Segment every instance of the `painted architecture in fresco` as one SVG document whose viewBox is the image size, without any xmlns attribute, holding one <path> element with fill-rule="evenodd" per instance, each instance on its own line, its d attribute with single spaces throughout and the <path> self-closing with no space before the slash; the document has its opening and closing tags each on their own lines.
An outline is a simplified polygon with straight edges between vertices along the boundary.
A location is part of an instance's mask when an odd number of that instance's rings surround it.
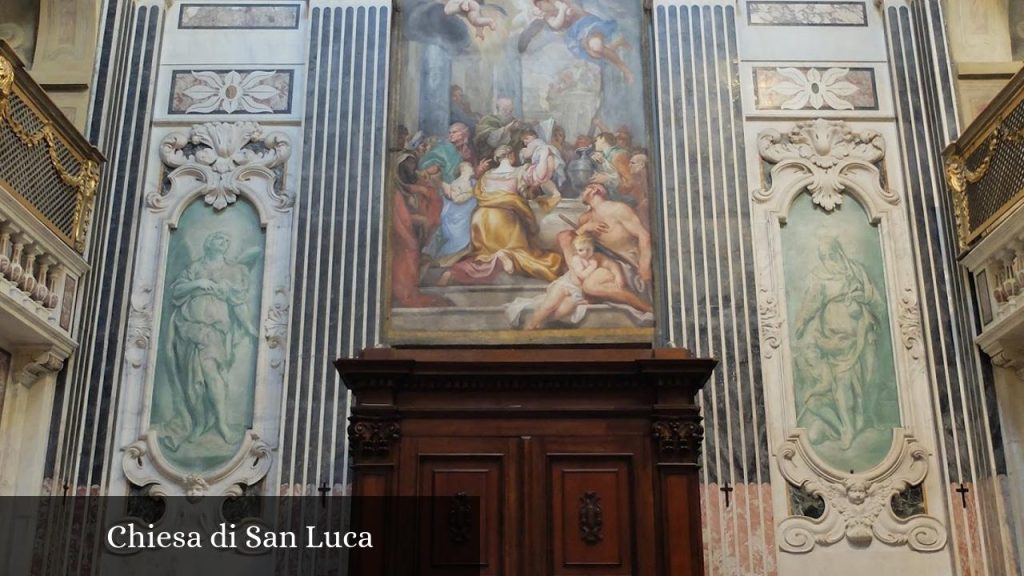
<svg viewBox="0 0 1024 576">
<path fill-rule="evenodd" d="M 641 53 L 645 48 L 641 4 L 612 1 L 506 0 L 485 3 L 451 0 L 446 3 L 412 1 L 402 13 L 396 63 L 389 176 L 390 240 L 389 340 L 396 342 L 465 342 L 649 340 L 654 322 L 648 166 L 648 133 Z"/>
</svg>

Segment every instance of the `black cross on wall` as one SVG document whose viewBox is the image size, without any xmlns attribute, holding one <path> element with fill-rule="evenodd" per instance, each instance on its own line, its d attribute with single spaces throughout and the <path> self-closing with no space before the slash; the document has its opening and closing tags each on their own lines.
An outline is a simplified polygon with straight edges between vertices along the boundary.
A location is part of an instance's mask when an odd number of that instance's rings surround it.
<svg viewBox="0 0 1024 576">
<path fill-rule="evenodd" d="M 967 504 L 966 497 L 967 494 L 970 490 L 961 482 L 959 487 L 954 491 L 961 495 L 963 508 L 967 508 Z"/>
<path fill-rule="evenodd" d="M 331 489 L 325 481 L 316 489 L 320 492 L 322 505 L 324 507 L 326 507 L 326 495 Z"/>
<path fill-rule="evenodd" d="M 727 482 L 719 489 L 725 494 L 725 498 L 726 508 L 730 507 L 731 501 L 730 495 L 735 489 L 731 487 L 729 482 Z"/>
</svg>

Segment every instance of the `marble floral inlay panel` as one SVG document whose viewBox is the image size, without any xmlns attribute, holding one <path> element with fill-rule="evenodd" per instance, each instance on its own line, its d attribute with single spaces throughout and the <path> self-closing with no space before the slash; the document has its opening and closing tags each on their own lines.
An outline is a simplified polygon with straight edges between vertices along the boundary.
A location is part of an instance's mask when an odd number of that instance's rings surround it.
<svg viewBox="0 0 1024 576">
<path fill-rule="evenodd" d="M 798 2 L 758 1 L 748 3 L 748 24 L 753 25 L 778 26 L 867 26 L 866 5 L 862 2 Z"/>
<path fill-rule="evenodd" d="M 756 107 L 760 110 L 829 110 L 878 110 L 878 102 L 874 70 L 867 68 L 759 67 L 753 69 Z"/>
<path fill-rule="evenodd" d="M 292 70 L 215 70 L 195 71 L 175 70 L 172 74 L 172 86 L 168 112 L 172 114 L 248 113 L 255 114 L 290 113 L 293 74 Z"/>
</svg>

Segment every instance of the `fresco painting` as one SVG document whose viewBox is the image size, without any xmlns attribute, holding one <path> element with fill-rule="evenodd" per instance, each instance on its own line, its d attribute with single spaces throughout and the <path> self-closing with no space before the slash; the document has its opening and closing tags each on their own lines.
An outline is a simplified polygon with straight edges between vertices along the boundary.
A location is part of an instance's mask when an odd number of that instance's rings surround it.
<svg viewBox="0 0 1024 576">
<path fill-rule="evenodd" d="M 849 196 L 830 214 L 813 204 L 809 195 L 804 193 L 794 202 L 782 234 L 790 347 L 793 359 L 797 423 L 808 431 L 810 443 L 825 462 L 843 472 L 865 472 L 885 459 L 892 443 L 892 428 L 900 426 L 900 411 L 879 230 L 870 224 L 863 208 Z"/>
<path fill-rule="evenodd" d="M 463 343 L 649 341 L 653 332 L 648 131 L 644 91 L 642 3 L 610 0 L 450 0 L 446 2 L 412 1 L 402 10 L 391 114 L 393 118 L 386 194 L 390 212 L 388 340 L 393 343 Z"/>
<path fill-rule="evenodd" d="M 161 450 L 167 460 L 185 472 L 209 473 L 225 463 L 238 451 L 245 431 L 251 427 L 255 391 L 258 332 L 264 261 L 264 236 L 255 207 L 241 199 L 222 211 L 216 211 L 198 198 L 183 212 L 177 228 L 171 232 L 163 296 L 155 381 L 150 422 L 158 434 Z"/>
</svg>

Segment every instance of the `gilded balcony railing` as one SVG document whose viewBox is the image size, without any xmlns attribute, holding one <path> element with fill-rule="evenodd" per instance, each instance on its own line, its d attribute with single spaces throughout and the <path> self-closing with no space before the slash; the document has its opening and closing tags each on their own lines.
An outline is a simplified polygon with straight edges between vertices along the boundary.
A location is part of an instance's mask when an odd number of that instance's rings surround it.
<svg viewBox="0 0 1024 576">
<path fill-rule="evenodd" d="M 14 197 L 61 240 L 80 253 L 84 252 L 93 205 L 99 179 L 99 167 L 103 157 L 72 125 L 31 78 L 14 52 L 6 43 L 0 40 L 0 186 Z"/>
<path fill-rule="evenodd" d="M 56 371 L 76 346 L 73 335 L 79 288 L 89 268 L 84 253 L 102 157 L 70 123 L 27 73 L 11 49 L 0 40 L 0 341 L 7 352 L 13 353 L 14 379 L 29 386 L 42 374 Z"/>
<path fill-rule="evenodd" d="M 982 113 L 944 153 L 947 181 L 952 189 L 959 247 L 962 255 L 1024 204 L 1024 70 L 1015 76 Z"/>
</svg>

